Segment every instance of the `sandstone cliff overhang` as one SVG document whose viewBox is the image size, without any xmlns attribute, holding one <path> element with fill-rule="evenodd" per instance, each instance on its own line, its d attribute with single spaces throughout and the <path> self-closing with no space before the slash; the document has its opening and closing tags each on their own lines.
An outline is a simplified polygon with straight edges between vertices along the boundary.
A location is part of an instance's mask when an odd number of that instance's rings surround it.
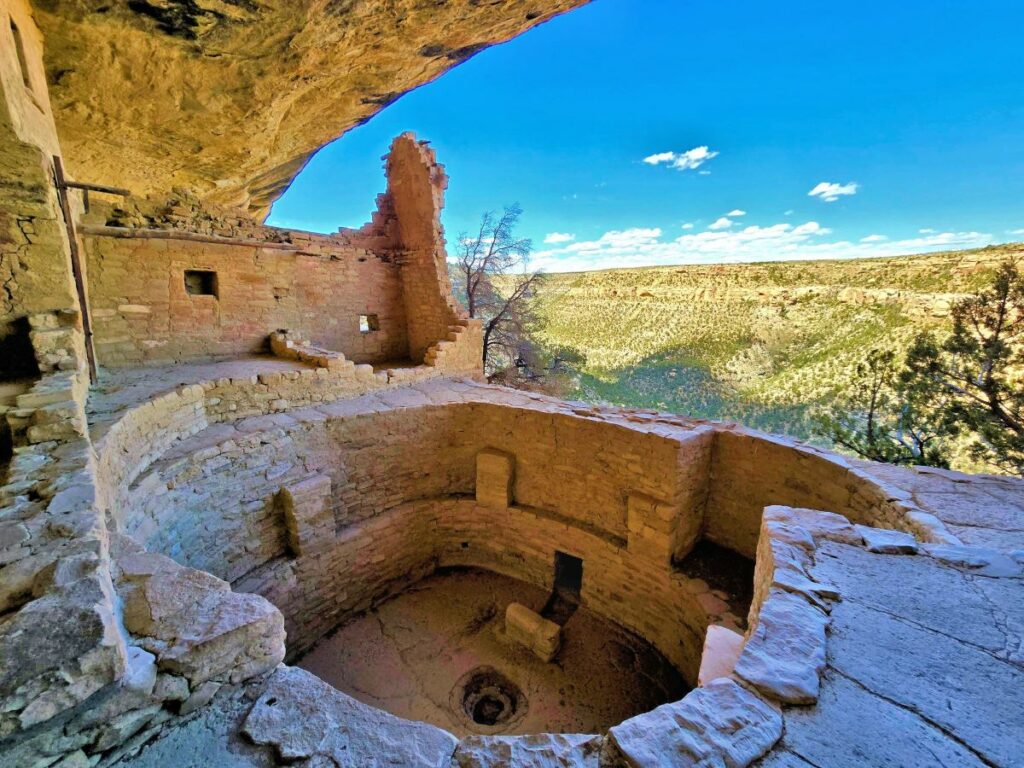
<svg viewBox="0 0 1024 768">
<path fill-rule="evenodd" d="M 475 0 L 258 0 L 46 0 L 35 3 L 36 19 L 47 42 L 45 64 L 54 114 L 69 168 L 75 177 L 131 189 L 136 194 L 162 193 L 173 186 L 185 186 L 209 201 L 246 208 L 262 217 L 316 150 L 374 115 L 403 94 L 430 81 L 486 47 L 504 41 L 587 0 L 510 0 L 482 3 Z"/>
</svg>

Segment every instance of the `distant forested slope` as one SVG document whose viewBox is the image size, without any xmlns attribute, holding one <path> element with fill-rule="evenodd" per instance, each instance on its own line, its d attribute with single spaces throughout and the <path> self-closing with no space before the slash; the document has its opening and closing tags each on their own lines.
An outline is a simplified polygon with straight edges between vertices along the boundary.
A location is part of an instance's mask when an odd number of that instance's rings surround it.
<svg viewBox="0 0 1024 768">
<path fill-rule="evenodd" d="M 812 410 L 840 396 L 855 367 L 874 346 L 902 350 L 920 329 L 947 327 L 950 304 L 984 285 L 997 265 L 1008 257 L 1024 258 L 1024 243 L 969 251 L 880 259 L 644 268 L 549 275 L 539 299 L 540 339 L 547 346 L 567 347 L 580 355 L 569 397 L 597 402 L 662 409 L 706 418 L 736 420 L 756 428 L 810 438 Z"/>
</svg>

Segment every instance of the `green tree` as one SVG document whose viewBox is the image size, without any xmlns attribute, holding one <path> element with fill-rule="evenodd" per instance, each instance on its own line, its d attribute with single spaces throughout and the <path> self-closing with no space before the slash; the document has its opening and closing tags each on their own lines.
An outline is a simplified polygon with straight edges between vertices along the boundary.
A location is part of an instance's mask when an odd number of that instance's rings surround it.
<svg viewBox="0 0 1024 768">
<path fill-rule="evenodd" d="M 862 457 L 889 463 L 948 466 L 952 438 L 963 433 L 972 436 L 971 456 L 1005 473 L 1024 476 L 1024 280 L 1014 261 L 1007 261 L 998 268 L 990 286 L 956 303 L 951 310 L 952 329 L 944 339 L 927 332 L 917 335 L 900 367 L 893 352 L 873 350 L 858 368 L 845 404 L 818 416 L 815 431 Z"/>
<path fill-rule="evenodd" d="M 989 287 L 957 303 L 952 310 L 953 330 L 943 342 L 931 334 L 920 334 L 908 352 L 903 380 L 911 387 L 926 389 L 949 398 L 949 405 L 944 414 L 947 423 L 961 427 L 973 434 L 972 456 L 1007 473 L 1024 476 L 1024 280 L 1015 262 L 1009 261 L 1001 265 Z"/>
<path fill-rule="evenodd" d="M 816 419 L 815 432 L 830 439 L 833 443 L 869 460 L 905 465 L 949 466 L 949 451 L 947 441 L 958 429 L 945 419 L 940 408 L 935 407 L 936 392 L 928 388 L 918 387 L 904 380 L 895 353 L 889 350 L 872 349 L 857 369 L 846 402 L 818 415 Z"/>
</svg>

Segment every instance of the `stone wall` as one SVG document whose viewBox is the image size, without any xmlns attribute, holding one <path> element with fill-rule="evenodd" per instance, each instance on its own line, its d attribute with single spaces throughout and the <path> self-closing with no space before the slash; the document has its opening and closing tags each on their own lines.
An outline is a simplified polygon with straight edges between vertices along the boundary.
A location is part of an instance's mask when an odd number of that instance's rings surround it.
<svg viewBox="0 0 1024 768">
<path fill-rule="evenodd" d="M 218 242 L 177 239 L 175 232 L 129 231 L 95 230 L 83 238 L 88 261 L 97 354 L 102 365 L 112 367 L 246 354 L 265 350 L 268 334 L 278 329 L 290 329 L 361 364 L 407 358 L 406 321 L 398 265 L 361 246 L 358 238 L 310 236 L 286 250 L 275 244 L 233 240 Z M 193 295 L 186 291 L 185 270 L 207 270 L 216 273 L 215 295 Z M 360 315 L 375 315 L 376 327 L 364 333 L 360 329 Z"/>
<path fill-rule="evenodd" d="M 68 241 L 55 191 L 52 158 L 60 154 L 42 61 L 42 39 L 34 23 L 32 10 L 26 0 L 6 0 L 0 6 L 0 380 L 38 374 L 27 317 L 77 307 L 68 253 Z"/>
<path fill-rule="evenodd" d="M 695 542 L 703 520 L 712 432 L 707 427 L 674 439 L 566 415 L 480 403 L 430 405 L 416 400 L 381 411 L 371 407 L 377 400 L 364 398 L 279 414 L 247 418 L 204 429 L 210 417 L 202 403 L 234 397 L 223 389 L 194 387 L 173 396 L 175 408 L 159 422 L 149 421 L 130 430 L 156 450 L 111 451 L 127 434 L 125 425 L 99 442 L 101 469 L 110 486 L 122 490 L 106 500 L 120 526 L 148 547 L 169 554 L 184 563 L 232 580 L 283 552 L 284 519 L 274 500 L 280 488 L 315 473 L 332 478 L 330 507 L 338 531 L 412 500 L 471 495 L 476 490 L 477 455 L 495 447 L 515 458 L 512 497 L 520 507 L 541 509 L 555 519 L 623 547 L 632 534 L 627 525 L 627 498 L 637 493 L 663 500 L 667 525 L 660 566 L 667 567 L 672 554 L 683 555 Z M 204 430 L 194 438 L 182 441 L 145 469 L 145 460 L 165 444 L 160 425 L 177 439 Z M 127 454 L 139 461 L 115 480 L 112 462 Z M 685 531 L 685 550 L 671 551 L 668 541 L 681 540 Z M 384 397 L 409 397 L 399 390 Z"/>
<path fill-rule="evenodd" d="M 934 516 L 915 508 L 908 493 L 889 486 L 852 466 L 839 456 L 815 451 L 785 438 L 752 434 L 742 430 L 720 432 L 716 439 L 711 468 L 712 476 L 708 506 L 714 512 L 706 517 L 705 536 L 752 559 L 756 551 L 762 512 L 766 506 L 775 504 L 839 512 L 857 523 L 907 530 L 926 540 L 943 542 L 946 535 L 944 526 Z"/>
<path fill-rule="evenodd" d="M 440 216 L 447 179 L 432 150 L 409 133 L 397 138 L 387 159 L 388 191 L 379 197 L 373 220 L 360 230 L 344 229 L 331 236 L 266 227 L 241 215 L 213 207 L 205 209 L 181 192 L 162 205 L 150 199 L 97 204 L 82 229 L 89 274 L 90 296 L 98 360 L 109 367 L 226 357 L 265 351 L 268 334 L 283 328 L 361 364 L 400 361 L 435 364 L 468 321 L 452 296 Z M 188 273 L 205 272 L 202 293 L 187 290 Z M 466 356 L 458 365 L 480 364 Z"/>
<path fill-rule="evenodd" d="M 393 142 L 387 163 L 388 192 L 381 202 L 381 208 L 394 214 L 396 240 L 399 245 L 406 316 L 409 320 L 409 355 L 415 361 L 421 360 L 434 340 L 445 337 L 448 328 L 462 315 L 453 297 L 447 273 L 445 243 L 440 217 L 447 177 L 442 166 L 436 162 L 435 152 L 423 142 L 418 142 L 410 132 L 400 136 Z"/>
<path fill-rule="evenodd" d="M 121 470 L 120 490 L 106 500 L 118 528 L 148 548 L 266 596 L 285 613 L 291 655 L 302 652 L 343 619 L 400 590 L 442 564 L 485 567 L 548 588 L 552 585 L 554 553 L 558 550 L 584 559 L 584 603 L 651 641 L 692 680 L 696 677 L 703 635 L 710 622 L 741 629 L 743 621 L 705 583 L 689 578 L 672 566 L 702 534 L 740 551 L 761 532 L 763 501 L 791 504 L 815 491 L 817 502 L 863 520 L 888 513 L 884 504 L 861 506 L 870 498 L 885 499 L 885 490 L 835 459 L 745 431 L 717 430 L 707 425 L 573 411 L 555 401 L 489 388 L 426 384 L 273 413 L 273 408 L 225 408 L 250 396 L 239 382 L 183 389 L 174 445 L 167 451 L 120 450 L 124 433 L 109 433 L 98 442 L 101 476 L 109 479 L 110 460 L 129 455 L 138 462 Z M 752 495 L 752 471 L 737 451 L 756 456 L 766 479 L 759 496 Z M 165 444 L 153 422 L 132 432 L 156 445 Z M 507 457 L 496 470 L 477 461 L 480 455 Z"/>
</svg>

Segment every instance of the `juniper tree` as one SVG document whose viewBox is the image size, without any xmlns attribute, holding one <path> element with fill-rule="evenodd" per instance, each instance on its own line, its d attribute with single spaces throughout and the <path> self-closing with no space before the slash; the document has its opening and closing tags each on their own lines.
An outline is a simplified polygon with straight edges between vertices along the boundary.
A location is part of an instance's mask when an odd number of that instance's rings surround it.
<svg viewBox="0 0 1024 768">
<path fill-rule="evenodd" d="M 901 367 L 892 352 L 873 350 L 858 368 L 845 404 L 831 408 L 829 412 L 819 416 L 816 431 L 840 446 L 871 460 L 900 464 L 948 465 L 952 438 L 964 433 L 971 437 L 970 455 L 1006 473 L 1024 476 L 1024 279 L 1013 260 L 999 266 L 990 286 L 954 304 L 951 312 L 952 330 L 943 338 L 926 331 L 914 338 Z"/>
<path fill-rule="evenodd" d="M 990 286 L 955 304 L 952 310 L 953 331 L 942 341 L 927 333 L 918 336 L 908 352 L 905 370 L 901 376 L 905 387 L 935 392 L 949 399 L 949 406 L 944 413 L 946 423 L 969 431 L 974 439 L 970 449 L 972 456 L 1010 474 L 1024 475 L 1024 279 L 1015 263 L 1009 260 L 999 267 Z"/>
<path fill-rule="evenodd" d="M 935 392 L 906 385 L 895 353 L 890 350 L 873 349 L 856 369 L 851 388 L 844 403 L 817 417 L 816 432 L 831 439 L 833 443 L 867 459 L 886 463 L 908 465 L 949 466 L 948 438 L 956 433 L 956 427 L 945 420 L 940 408 L 935 407 Z"/>
</svg>

